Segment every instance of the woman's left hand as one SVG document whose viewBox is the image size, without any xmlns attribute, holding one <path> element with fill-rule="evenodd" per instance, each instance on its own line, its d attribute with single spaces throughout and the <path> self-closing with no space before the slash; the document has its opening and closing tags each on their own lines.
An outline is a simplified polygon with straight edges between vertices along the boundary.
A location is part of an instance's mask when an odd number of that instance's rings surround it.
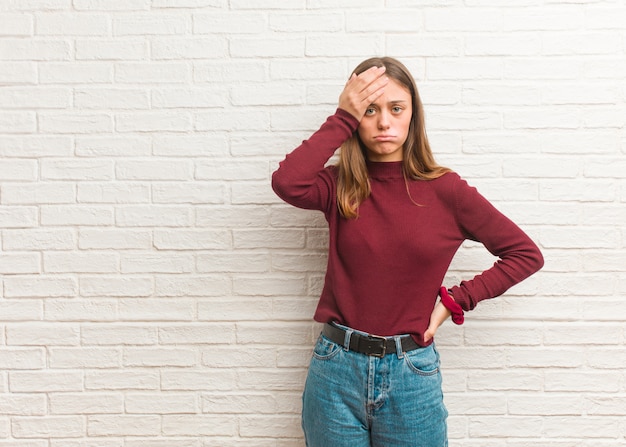
<svg viewBox="0 0 626 447">
<path fill-rule="evenodd" d="M 427 342 L 431 340 L 434 336 L 438 328 L 451 316 L 451 312 L 439 301 L 438 301 L 434 308 L 430 318 L 430 322 L 428 328 L 424 334 L 424 341 Z"/>
</svg>

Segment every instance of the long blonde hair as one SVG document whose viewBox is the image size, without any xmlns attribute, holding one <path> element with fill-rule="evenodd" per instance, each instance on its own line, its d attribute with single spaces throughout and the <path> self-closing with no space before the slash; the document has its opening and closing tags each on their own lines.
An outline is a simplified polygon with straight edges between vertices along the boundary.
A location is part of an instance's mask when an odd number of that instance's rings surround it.
<svg viewBox="0 0 626 447">
<path fill-rule="evenodd" d="M 432 153 L 426 134 L 423 107 L 414 79 L 406 67 L 396 59 L 388 57 L 381 58 L 371 58 L 364 61 L 356 67 L 353 73 L 359 74 L 373 66 L 386 66 L 385 75 L 402 85 L 410 92 L 412 100 L 412 116 L 407 139 L 403 147 L 403 157 L 402 166 L 405 179 L 420 180 L 430 180 L 438 177 L 451 170 L 437 164 Z M 366 161 L 366 149 L 359 137 L 356 131 L 340 148 L 338 166 L 337 203 L 341 215 L 346 218 L 356 218 L 358 214 L 358 207 L 371 193 Z"/>
</svg>

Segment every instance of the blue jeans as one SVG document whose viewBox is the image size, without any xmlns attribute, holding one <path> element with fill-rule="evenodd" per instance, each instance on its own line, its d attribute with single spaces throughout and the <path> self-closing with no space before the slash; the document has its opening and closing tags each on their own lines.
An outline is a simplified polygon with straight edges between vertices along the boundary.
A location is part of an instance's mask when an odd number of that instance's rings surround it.
<svg viewBox="0 0 626 447">
<path fill-rule="evenodd" d="M 399 354 L 389 354 L 381 358 L 350 351 L 320 335 L 313 353 L 303 395 L 302 423 L 307 447 L 447 447 L 447 411 L 443 403 L 439 357 L 434 345 Z M 399 347 L 399 337 L 395 345 Z"/>
</svg>

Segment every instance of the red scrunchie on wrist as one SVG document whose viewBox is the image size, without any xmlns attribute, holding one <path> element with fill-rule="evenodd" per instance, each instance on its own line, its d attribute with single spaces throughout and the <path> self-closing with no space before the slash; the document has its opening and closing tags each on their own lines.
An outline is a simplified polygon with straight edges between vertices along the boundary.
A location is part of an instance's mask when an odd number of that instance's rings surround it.
<svg viewBox="0 0 626 447">
<path fill-rule="evenodd" d="M 446 287 L 441 287 L 439 293 L 441 300 L 442 304 L 451 312 L 451 318 L 454 323 L 458 325 L 463 324 L 464 320 L 464 314 L 463 310 L 459 304 L 450 296 Z"/>
</svg>

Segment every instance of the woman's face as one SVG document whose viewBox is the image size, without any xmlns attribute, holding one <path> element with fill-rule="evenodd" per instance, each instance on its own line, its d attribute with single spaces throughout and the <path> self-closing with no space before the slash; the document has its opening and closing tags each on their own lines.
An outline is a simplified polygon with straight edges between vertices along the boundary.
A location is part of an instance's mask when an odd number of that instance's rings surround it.
<svg viewBox="0 0 626 447">
<path fill-rule="evenodd" d="M 407 138 L 412 116 L 412 99 L 409 90 L 393 79 L 390 79 L 383 94 L 373 103 L 368 108 L 364 116 L 361 120 L 357 131 L 361 140 L 367 149 L 367 158 L 372 161 L 386 162 L 403 160 L 403 146 Z"/>
</svg>

